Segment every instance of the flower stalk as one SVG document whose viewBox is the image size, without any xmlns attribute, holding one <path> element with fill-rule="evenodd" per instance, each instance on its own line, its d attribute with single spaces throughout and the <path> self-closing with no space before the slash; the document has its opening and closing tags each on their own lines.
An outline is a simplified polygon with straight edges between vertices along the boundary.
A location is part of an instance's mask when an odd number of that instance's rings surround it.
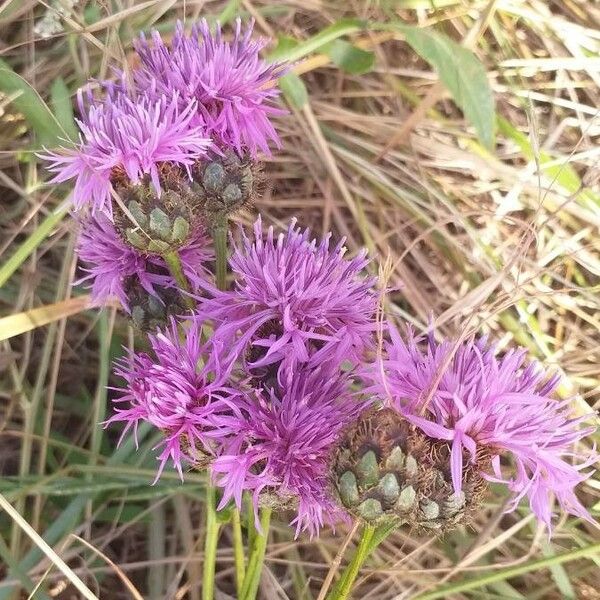
<svg viewBox="0 0 600 600">
<path fill-rule="evenodd" d="M 189 294 L 190 292 L 190 287 L 186 277 L 183 271 L 181 259 L 178 252 L 176 250 L 172 250 L 162 255 L 169 269 L 169 271 L 180 288 L 182 296 L 186 305 L 190 309 L 195 309 L 195 302 Z"/>
<path fill-rule="evenodd" d="M 216 283 L 219 290 L 225 290 L 227 286 L 227 244 L 227 235 L 228 231 L 227 222 L 227 216 L 220 217 L 212 232 L 215 251 L 215 267 Z"/>
<path fill-rule="evenodd" d="M 363 529 L 362 536 L 350 562 L 345 569 L 336 585 L 327 597 L 327 600 L 346 600 L 349 596 L 351 590 L 359 571 L 363 564 L 374 548 L 372 544 L 376 529 L 373 525 L 365 525 Z"/>
<path fill-rule="evenodd" d="M 216 489 L 208 483 L 206 489 L 206 523 L 202 590 L 202 600 L 214 600 L 215 584 L 215 575 L 216 557 L 220 525 L 218 521 L 215 507 L 216 503 Z"/>
<path fill-rule="evenodd" d="M 240 512 L 237 507 L 234 507 L 232 511 L 231 524 L 232 522 L 234 557 L 236 589 L 237 595 L 240 596 L 244 581 L 246 565 L 245 562 L 245 554 L 242 536 L 241 517 Z"/>
<path fill-rule="evenodd" d="M 247 572 L 244 581 L 240 597 L 241 600 L 255 600 L 258 591 L 267 544 L 272 509 L 264 506 L 261 510 L 260 523 L 262 532 L 256 535 L 249 559 Z"/>
</svg>

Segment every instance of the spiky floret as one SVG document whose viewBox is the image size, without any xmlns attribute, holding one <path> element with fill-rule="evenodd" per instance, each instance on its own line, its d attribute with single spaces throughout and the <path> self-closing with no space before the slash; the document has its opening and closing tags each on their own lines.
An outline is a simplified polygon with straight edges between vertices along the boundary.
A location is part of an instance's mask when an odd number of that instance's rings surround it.
<svg viewBox="0 0 600 600">
<path fill-rule="evenodd" d="M 366 349 L 372 348 L 377 298 L 374 278 L 364 274 L 368 262 L 365 251 L 350 259 L 345 259 L 343 241 L 330 248 L 330 234 L 319 243 L 310 239 L 308 230 L 300 231 L 293 219 L 286 233 L 276 237 L 271 226 L 264 236 L 260 216 L 254 225 L 254 239 L 249 239 L 242 230 L 242 244 L 236 245 L 229 263 L 236 277 L 235 290 L 216 293 L 213 298 L 203 302 L 202 313 L 215 322 L 215 337 L 230 349 L 229 360 L 245 359 L 250 370 L 272 365 L 278 366 L 280 374 L 293 372 L 297 366 L 311 361 L 315 364 L 333 359 L 339 363 L 346 359 L 358 364 Z"/>
<path fill-rule="evenodd" d="M 155 89 L 157 94 L 170 96 L 176 91 L 182 105 L 187 106 L 190 101 L 196 101 L 195 109 L 208 133 L 219 147 L 233 147 L 240 153 L 246 148 L 253 156 L 259 150 L 269 155 L 269 141 L 279 146 L 279 138 L 270 121 L 270 117 L 284 113 L 273 104 L 278 92 L 276 81 L 284 71 L 284 65 L 264 61 L 258 55 L 268 41 L 251 39 L 253 23 L 243 30 L 239 18 L 236 22 L 233 41 L 224 41 L 220 24 L 212 34 L 206 19 L 192 26 L 191 35 L 186 35 L 182 22 L 178 23 L 169 47 L 154 30 L 149 41 L 143 33 L 135 46 L 143 65 L 132 73 L 138 89 Z"/>
<path fill-rule="evenodd" d="M 142 290 L 160 301 L 160 288 L 177 288 L 177 284 L 169 272 L 165 260 L 158 256 L 147 255 L 125 243 L 118 234 L 113 223 L 103 214 L 99 213 L 94 216 L 79 217 L 80 231 L 77 247 L 77 251 L 86 275 L 80 279 L 78 283 L 85 283 L 91 287 L 92 301 L 97 304 L 103 304 L 111 297 L 117 297 L 125 309 L 129 311 L 131 307 L 128 291 L 132 288 Z M 212 257 L 206 234 L 198 227 L 186 245 L 179 250 L 179 254 L 185 275 L 192 284 L 193 291 L 197 291 L 204 286 L 209 274 L 206 266 Z"/>
<path fill-rule="evenodd" d="M 351 395 L 347 376 L 338 374 L 337 365 L 332 368 L 325 364 L 317 368 L 299 372 L 289 383 L 276 391 L 257 390 L 254 396 L 239 397 L 238 407 L 241 413 L 237 422 L 229 423 L 232 434 L 224 445 L 222 453 L 212 464 L 213 478 L 224 490 L 221 508 L 233 498 L 239 507 L 243 490 L 252 491 L 256 508 L 267 491 L 285 507 L 294 508 L 296 515 L 292 523 L 296 525 L 296 534 L 305 529 L 314 535 L 325 522 L 332 524 L 345 517 L 331 495 L 328 480 L 328 457 L 340 431 L 366 407 Z"/>
<path fill-rule="evenodd" d="M 500 357 L 485 338 L 467 341 L 457 345 L 449 341 L 436 342 L 432 332 L 425 341 L 417 337 L 408 328 L 405 341 L 394 327 L 390 326 L 391 340 L 386 349 L 387 357 L 373 369 L 368 377 L 375 381 L 371 391 L 376 392 L 430 437 L 448 442 L 451 448 L 450 459 L 452 480 L 455 493 L 461 492 L 465 456 L 470 457 L 470 464 L 477 464 L 477 456 L 482 452 L 490 456 L 493 475 L 486 472 L 486 478 L 505 483 L 515 496 L 508 510 L 514 509 L 523 496 L 528 496 L 531 509 L 539 519 L 551 528 L 552 496 L 556 497 L 565 511 L 588 520 L 593 518 L 577 498 L 574 488 L 588 477 L 583 471 L 598 459 L 595 451 L 577 452 L 576 444 L 596 428 L 580 426 L 587 417 L 572 418 L 569 400 L 559 401 L 550 397 L 558 382 L 558 377 L 549 376 L 535 363 L 525 364 L 525 349 L 510 350 Z M 503 472 L 500 462 L 502 457 L 512 457 L 516 467 L 516 474 L 511 476 Z"/>
<path fill-rule="evenodd" d="M 239 392 L 228 386 L 226 376 L 221 364 L 221 348 L 210 341 L 205 342 L 202 338 L 202 322 L 194 317 L 187 321 L 184 337 L 180 334 L 177 322 L 172 318 L 169 327 L 148 337 L 152 352 L 134 352 L 116 362 L 116 374 L 125 380 L 125 386 L 116 389 L 119 395 L 114 399 L 115 412 L 106 423 L 124 422 L 125 426 L 121 439 L 132 429 L 135 436 L 140 422 L 147 422 L 162 432 L 164 438 L 157 447 L 160 451 L 157 457 L 159 464 L 156 480 L 160 475 L 170 459 L 183 480 L 183 465 L 185 461 L 193 463 L 203 459 L 206 454 L 211 455 L 219 444 L 219 431 L 228 414 L 236 413 L 235 399 Z"/>
<path fill-rule="evenodd" d="M 111 92 L 102 102 L 94 100 L 89 92 L 86 96 L 80 89 L 78 96 L 81 118 L 78 122 L 81 131 L 79 143 L 74 149 L 63 148 L 59 151 L 39 155 L 49 161 L 48 169 L 56 174 L 50 183 L 64 182 L 75 178 L 72 200 L 76 210 L 90 205 L 94 212 L 102 211 L 111 217 L 112 213 L 111 195 L 113 174 L 117 171 L 124 173 L 132 184 L 138 184 L 144 175 L 148 175 L 158 195 L 161 191 L 158 167 L 162 162 L 171 162 L 187 168 L 204 155 L 211 142 L 196 115 L 197 109 L 195 101 L 190 101 L 182 107 L 177 92 L 162 96 Z"/>
</svg>

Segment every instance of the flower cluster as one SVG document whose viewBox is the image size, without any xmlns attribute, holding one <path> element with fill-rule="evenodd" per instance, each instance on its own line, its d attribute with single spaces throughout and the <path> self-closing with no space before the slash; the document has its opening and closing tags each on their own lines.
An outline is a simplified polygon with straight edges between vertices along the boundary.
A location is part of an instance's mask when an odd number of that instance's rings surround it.
<svg viewBox="0 0 600 600">
<path fill-rule="evenodd" d="M 76 179 L 73 195 L 73 202 L 76 209 L 81 209 L 90 203 L 93 212 L 102 211 L 112 217 L 111 193 L 113 189 L 112 180 L 119 170 L 123 171 L 131 184 L 138 184 L 144 174 L 149 175 L 158 196 L 161 191 L 157 167 L 165 161 L 189 167 L 205 154 L 211 142 L 200 125 L 191 125 L 196 109 L 195 101 L 180 109 L 177 94 L 154 98 L 143 93 L 132 96 L 128 93 L 112 94 L 100 102 L 87 95 L 89 102 L 86 107 L 81 90 L 78 96 L 82 118 L 78 123 L 81 130 L 81 139 L 77 148 L 57 154 L 42 155 L 49 160 L 49 170 L 56 173 L 51 184 Z"/>
<path fill-rule="evenodd" d="M 102 304 L 112 297 L 118 298 L 124 309 L 130 313 L 130 299 L 127 289 L 132 285 L 140 285 L 147 294 L 159 298 L 161 289 L 176 287 L 162 256 L 144 254 L 123 241 L 106 215 L 100 213 L 80 218 L 80 232 L 77 248 L 78 255 L 83 264 L 84 276 L 79 279 L 79 283 L 89 282 L 92 297 L 97 304 Z M 185 276 L 192 286 L 192 292 L 199 292 L 208 276 L 206 265 L 212 256 L 205 234 L 202 230 L 198 229 L 191 240 L 179 252 Z"/>
<path fill-rule="evenodd" d="M 269 141 L 279 147 L 279 138 L 269 119 L 284 112 L 272 103 L 278 94 L 278 88 L 273 84 L 284 72 L 285 66 L 278 63 L 267 63 L 258 57 L 268 40 L 251 40 L 252 26 L 242 30 L 241 20 L 237 19 L 233 41 L 225 42 L 219 24 L 212 35 L 207 21 L 203 20 L 192 27 L 191 35 L 187 35 L 179 22 L 169 48 L 164 42 L 158 32 L 153 32 L 150 41 L 142 34 L 135 47 L 140 58 L 142 67 L 133 71 L 134 83 L 141 89 L 152 89 L 155 94 L 170 94 L 177 92 L 183 107 L 195 102 L 197 107 L 195 123 L 201 123 L 206 132 L 219 147 L 233 147 L 239 152 L 246 149 L 255 154 L 259 150 L 269 155 Z"/>
<path fill-rule="evenodd" d="M 292 523 L 296 525 L 297 534 L 306 528 L 313 536 L 325 522 L 333 525 L 345 516 L 329 492 L 329 455 L 342 430 L 364 410 L 366 403 L 353 397 L 349 390 L 350 377 L 339 373 L 335 365 L 326 364 L 309 370 L 300 370 L 287 386 L 256 391 L 246 396 L 238 406 L 241 415 L 235 421 L 234 434 L 227 439 L 221 455 L 213 462 L 212 469 L 216 481 L 224 490 L 221 507 L 225 506 L 232 497 L 239 506 L 244 489 L 252 492 L 257 507 L 268 491 L 276 506 L 296 509 L 296 516 Z"/>
<path fill-rule="evenodd" d="M 216 253 L 225 261 L 223 243 L 210 247 L 209 232 L 221 243 L 230 213 L 253 201 L 260 172 L 255 157 L 280 142 L 269 118 L 278 114 L 276 81 L 286 65 L 265 62 L 258 56 L 266 41 L 252 41 L 252 26 L 243 30 L 239 20 L 229 42 L 218 25 L 214 34 L 203 20 L 187 35 L 179 23 L 169 45 L 155 32 L 135 43 L 140 65 L 114 82 L 101 82 L 99 98 L 89 91 L 78 94 L 81 136 L 75 148 L 45 154 L 56 183 L 74 179 L 73 203 L 81 230 L 78 251 L 93 300 L 99 303 L 116 296 L 139 329 L 149 331 L 149 352 L 131 352 L 115 366 L 123 387 L 114 388 L 116 411 L 106 424 L 119 422 L 136 436 L 139 422 L 149 422 L 163 436 L 157 448 L 158 478 L 169 461 L 184 479 L 184 468 L 209 469 L 221 492 L 220 509 L 232 501 L 240 507 L 244 493 L 253 498 L 255 510 L 268 505 L 292 511 L 295 529 L 315 535 L 323 527 L 354 516 L 371 524 L 408 522 L 427 531 L 442 532 L 469 519 L 477 509 L 489 480 L 505 484 L 512 495 L 511 510 L 526 496 L 537 518 L 551 528 L 553 497 L 569 514 L 592 520 L 574 492 L 597 457 L 581 441 L 593 430 L 571 415 L 568 402 L 552 398 L 558 382 L 534 363 L 526 365 L 524 350 L 510 350 L 500 357 L 485 338 L 461 343 L 416 337 L 409 328 L 404 339 L 391 324 L 383 348 L 375 342 L 379 289 L 364 250 L 348 258 L 343 240 L 333 243 L 331 233 L 318 240 L 292 220 L 285 232 L 265 231 L 259 215 L 251 231 L 230 236 L 233 251 L 228 264 L 234 281 L 230 289 L 216 289 L 208 264 Z"/>
<path fill-rule="evenodd" d="M 94 94 L 90 88 L 78 91 L 80 137 L 75 146 L 41 154 L 54 176 L 50 183 L 75 182 L 71 197 L 81 228 L 80 247 L 94 302 L 101 303 L 110 295 L 116 295 L 126 309 L 130 303 L 123 282 L 134 274 L 150 295 L 156 284 L 176 286 L 176 280 L 162 269 L 164 255 L 174 250 L 189 256 L 189 247 L 204 243 L 207 221 L 201 214 L 222 200 L 226 211 L 234 210 L 253 197 L 253 174 L 258 170 L 252 165 L 259 151 L 269 154 L 269 142 L 279 146 L 279 138 L 269 118 L 283 112 L 274 104 L 278 94 L 277 79 L 283 72 L 284 65 L 264 61 L 259 55 L 267 41 L 252 39 L 252 24 L 243 29 L 238 18 L 231 41 L 226 39 L 219 25 L 212 34 L 205 20 L 194 26 L 188 36 L 179 22 L 169 47 L 155 31 L 149 41 L 142 35 L 135 45 L 140 65 L 129 74 L 121 73 L 117 80 L 96 82 L 98 93 Z M 225 156 L 223 185 L 215 201 L 215 190 L 205 190 L 201 179 L 195 180 L 216 157 Z M 190 270 L 188 262 L 187 274 L 195 276 L 206 271 L 196 263 Z M 201 251 L 194 259 L 207 258 L 207 251 Z M 229 178 L 227 168 L 234 172 Z"/>
<path fill-rule="evenodd" d="M 238 282 L 232 291 L 211 290 L 211 297 L 202 299 L 191 323 L 211 323 L 210 345 L 214 354 L 206 363 L 216 362 L 231 388 L 227 402 L 228 411 L 199 424 L 186 407 L 193 405 L 192 395 L 185 395 L 182 409 L 174 410 L 172 398 L 177 398 L 167 381 L 178 382 L 175 365 L 193 363 L 187 357 L 196 342 L 190 342 L 190 330 L 185 328 L 186 345 L 156 348 L 156 338 L 151 338 L 160 377 L 153 373 L 147 353 L 136 355 L 121 363 L 118 372 L 126 379 L 125 393 L 117 402 L 132 404 L 132 412 L 122 411 L 114 420 L 145 419 L 166 433 L 167 444 L 160 456 L 162 462 L 170 455 L 180 469 L 182 454 L 177 454 L 177 443 L 190 438 L 185 422 L 210 439 L 215 456 L 211 469 L 216 482 L 223 490 L 221 508 L 232 499 L 240 506 L 244 490 L 254 495 L 256 508 L 268 495 L 276 506 L 296 509 L 296 531 L 307 530 L 314 535 L 324 523 L 332 524 L 345 517 L 329 486 L 329 457 L 342 430 L 364 410 L 368 403 L 350 390 L 355 377 L 341 366 L 357 365 L 374 346 L 374 323 L 376 307 L 375 280 L 363 273 L 367 263 L 363 252 L 353 259 L 345 259 L 342 242 L 330 249 L 328 237 L 320 245 L 310 239 L 308 231 L 300 232 L 292 221 L 286 234 L 275 239 L 272 228 L 263 236 L 260 218 L 255 224 L 253 241 L 244 236 L 229 262 Z M 179 417 L 174 435 L 164 428 L 176 411 Z M 258 331 L 267 323 L 273 335 L 262 338 Z M 147 379 L 161 382 L 160 388 L 143 381 Z M 261 292 L 254 301 L 249 294 Z M 264 357 L 252 361 L 251 355 Z M 174 328 L 169 337 L 174 342 Z M 146 412 L 150 404 L 154 412 Z M 169 369 L 163 364 L 168 359 Z"/>
</svg>

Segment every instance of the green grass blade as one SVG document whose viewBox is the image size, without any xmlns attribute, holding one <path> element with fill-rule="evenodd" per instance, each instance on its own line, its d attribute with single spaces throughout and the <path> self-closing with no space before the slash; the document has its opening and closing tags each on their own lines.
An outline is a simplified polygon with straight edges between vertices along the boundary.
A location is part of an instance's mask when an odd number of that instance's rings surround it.
<svg viewBox="0 0 600 600">
<path fill-rule="evenodd" d="M 62 208 L 53 211 L 44 219 L 36 229 L 19 247 L 16 251 L 0 268 L 0 287 L 2 287 L 32 253 L 52 232 L 68 212 L 67 208 Z"/>
<path fill-rule="evenodd" d="M 58 77 L 53 82 L 50 89 L 51 99 L 51 104 L 56 118 L 70 139 L 74 141 L 78 140 L 78 129 L 75 121 L 70 92 L 62 77 Z"/>
<path fill-rule="evenodd" d="M 10 97 L 16 109 L 21 112 L 38 137 L 40 144 L 51 146 L 57 144 L 60 138 L 67 138 L 67 134 L 45 102 L 26 80 L 15 72 L 8 63 L 0 59 L 0 90 Z"/>
<path fill-rule="evenodd" d="M 551 567 L 575 560 L 588 557 L 600 553 L 600 543 L 596 544 L 561 554 L 531 561 L 508 569 L 496 571 L 490 574 L 475 578 L 470 577 L 464 580 L 448 585 L 443 586 L 433 591 L 416 596 L 413 600 L 433 600 L 450 597 L 454 594 L 462 593 L 501 581 L 525 574 L 529 572 Z"/>
</svg>

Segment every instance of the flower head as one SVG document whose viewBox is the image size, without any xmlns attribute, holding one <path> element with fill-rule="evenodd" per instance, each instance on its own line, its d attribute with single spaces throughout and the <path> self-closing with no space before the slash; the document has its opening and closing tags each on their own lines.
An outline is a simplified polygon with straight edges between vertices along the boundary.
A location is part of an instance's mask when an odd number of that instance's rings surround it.
<svg viewBox="0 0 600 600">
<path fill-rule="evenodd" d="M 552 493 L 567 512 L 588 520 L 592 518 L 574 494 L 574 487 L 588 477 L 581 471 L 597 460 L 596 454 L 578 455 L 573 445 L 595 429 L 579 427 L 584 418 L 571 418 L 568 401 L 559 401 L 550 397 L 558 382 L 558 377 L 550 377 L 535 363 L 525 364 L 525 349 L 510 350 L 500 357 L 485 338 L 456 345 L 449 341 L 437 343 L 430 334 L 424 349 L 409 329 L 406 342 L 391 325 L 387 356 L 376 369 L 374 389 L 409 420 L 431 437 L 448 441 L 451 445 L 451 471 L 455 493 L 460 491 L 465 459 L 474 464 L 480 454 L 490 457 L 494 475 L 487 475 L 488 479 L 505 483 L 514 494 L 511 511 L 525 494 L 535 515 L 551 528 Z M 503 477 L 500 461 L 503 456 L 512 456 L 516 467 L 516 476 Z M 568 463 L 568 458 L 575 458 L 579 464 Z"/>
<path fill-rule="evenodd" d="M 92 301 L 96 304 L 103 304 L 111 297 L 117 297 L 125 309 L 129 311 L 128 285 L 139 285 L 150 295 L 158 297 L 160 288 L 176 288 L 177 284 L 169 273 L 167 266 L 161 257 L 143 254 L 124 242 L 106 215 L 99 213 L 94 216 L 80 219 L 80 232 L 77 249 L 80 260 L 84 263 L 83 271 L 87 274 L 77 283 L 87 282 L 91 289 Z M 206 236 L 202 231 L 197 230 L 191 241 L 179 251 L 184 272 L 196 292 L 203 285 L 208 273 L 205 266 L 211 257 Z"/>
<path fill-rule="evenodd" d="M 268 118 L 284 113 L 272 103 L 279 93 L 275 81 L 282 73 L 284 67 L 277 63 L 269 63 L 259 58 L 259 53 L 266 44 L 266 40 L 251 41 L 252 23 L 244 31 L 238 18 L 232 42 L 223 41 L 221 29 L 218 24 L 215 33 L 211 33 L 207 21 L 203 20 L 194 26 L 190 36 L 185 34 L 182 23 L 178 23 L 169 49 L 157 31 L 152 32 L 150 42 L 143 34 L 135 47 L 141 59 L 142 67 L 134 71 L 133 75 L 136 86 L 140 89 L 154 88 L 157 94 L 171 95 L 177 91 L 181 105 L 187 106 L 190 101 L 197 101 L 195 108 L 208 133 L 218 144 L 233 147 L 240 153 L 244 147 L 256 155 L 257 149 L 269 154 L 269 140 L 279 146 L 279 138 Z"/>
<path fill-rule="evenodd" d="M 191 123 L 196 113 L 196 101 L 191 101 L 182 110 L 177 93 L 156 97 L 143 94 L 131 96 L 123 91 L 110 93 L 103 102 L 95 101 L 88 92 L 86 103 L 81 89 L 78 95 L 79 107 L 82 117 L 78 122 L 81 131 L 79 145 L 74 149 L 65 149 L 39 156 L 49 161 L 49 170 L 55 173 L 52 183 L 62 182 L 75 179 L 73 202 L 76 210 L 91 204 L 93 212 L 100 211 L 112 216 L 111 200 L 112 178 L 117 174 L 124 174 L 132 184 L 139 183 L 145 173 L 149 175 L 157 193 L 160 194 L 159 163 L 170 162 L 189 168 L 200 157 L 204 155 L 210 143 L 201 125 Z"/>
<path fill-rule="evenodd" d="M 212 464 L 213 477 L 224 490 L 221 508 L 232 498 L 239 507 L 243 490 L 252 490 L 257 508 L 261 492 L 272 489 L 283 504 L 290 500 L 292 505 L 297 504 L 297 514 L 292 523 L 296 525 L 297 534 L 306 529 L 314 535 L 325 522 L 333 524 L 345 516 L 337 506 L 329 491 L 329 455 L 337 438 L 345 426 L 359 415 L 366 406 L 349 393 L 347 378 L 323 365 L 319 368 L 299 372 L 288 385 L 278 391 L 256 392 L 256 397 L 238 398 L 237 405 L 241 413 L 237 421 L 229 424 L 233 434 L 224 446 L 221 454 Z"/>
<path fill-rule="evenodd" d="M 158 447 L 162 449 L 157 458 L 160 462 L 157 480 L 169 458 L 183 479 L 182 464 L 184 460 L 195 462 L 214 451 L 220 419 L 232 410 L 231 398 L 237 395 L 235 391 L 227 387 L 220 360 L 220 350 L 217 344 L 202 341 L 202 322 L 197 319 L 190 319 L 185 334 L 185 340 L 181 339 L 176 320 L 172 319 L 169 328 L 148 337 L 153 353 L 138 352 L 117 361 L 115 373 L 125 379 L 125 387 L 118 389 L 120 396 L 114 400 L 117 407 L 114 415 L 106 423 L 125 422 L 122 438 L 131 428 L 136 436 L 139 421 L 148 422 L 163 433 L 164 438 Z"/>
<path fill-rule="evenodd" d="M 286 233 L 275 237 L 272 226 L 263 238 L 261 218 L 254 224 L 254 241 L 242 234 L 242 243 L 234 249 L 230 264 L 238 279 L 234 291 L 216 293 L 215 297 L 203 302 L 202 313 L 216 322 L 215 336 L 231 349 L 230 359 L 243 358 L 254 368 L 282 364 L 291 373 L 298 365 L 312 360 L 315 364 L 334 358 L 340 363 L 344 358 L 358 363 L 365 349 L 371 347 L 377 301 L 374 285 L 376 279 L 363 275 L 368 261 L 364 252 L 349 260 L 344 258 L 343 240 L 331 249 L 329 235 L 320 243 L 309 239 L 309 230 L 299 231 L 293 219 Z"/>
</svg>

